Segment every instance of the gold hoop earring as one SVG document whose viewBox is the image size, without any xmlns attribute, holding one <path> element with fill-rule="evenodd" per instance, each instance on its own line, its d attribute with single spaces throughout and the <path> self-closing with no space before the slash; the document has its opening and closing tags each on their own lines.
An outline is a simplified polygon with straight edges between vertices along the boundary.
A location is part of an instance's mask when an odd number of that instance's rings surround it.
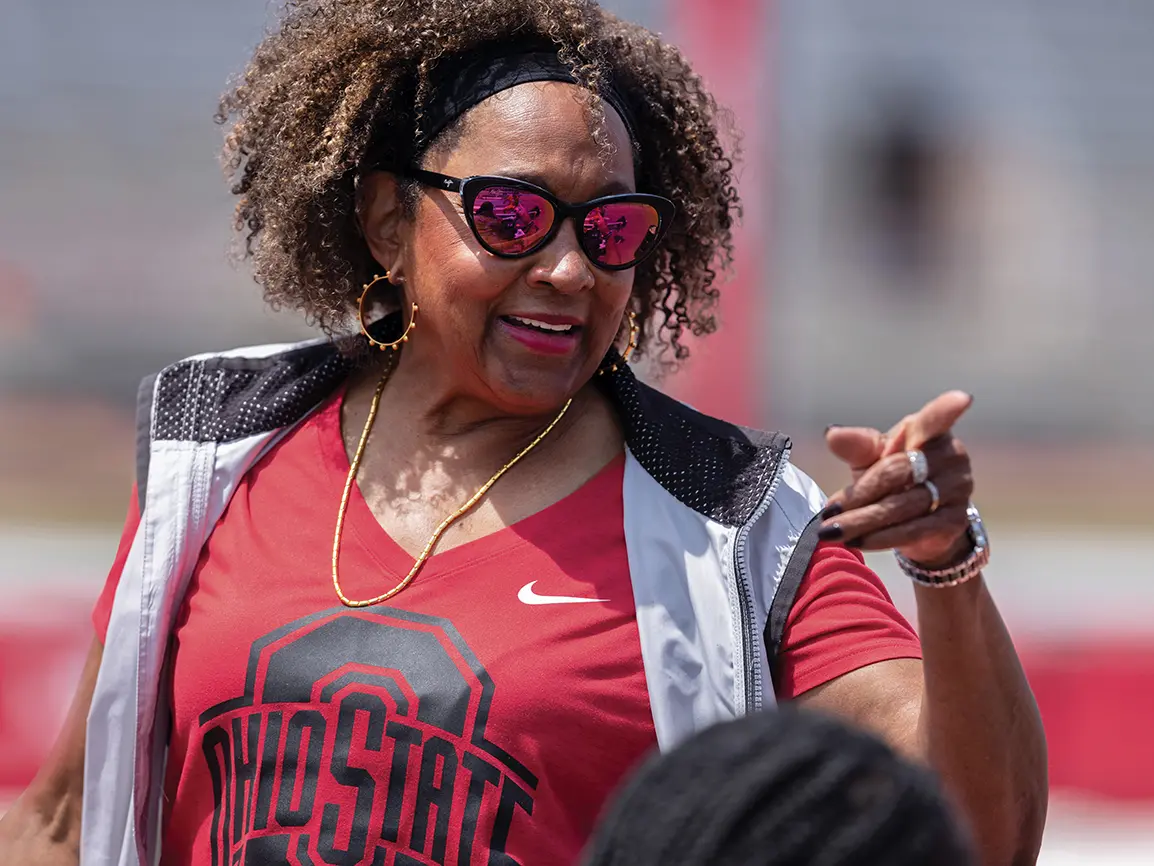
<svg viewBox="0 0 1154 866">
<path fill-rule="evenodd" d="M 384 351 L 390 349 L 396 351 L 400 349 L 401 345 L 409 340 L 409 336 L 416 326 L 416 319 L 419 308 L 416 303 L 411 303 L 411 312 L 409 322 L 401 336 L 397 340 L 390 342 L 381 342 L 372 337 L 365 322 L 365 304 L 370 292 L 377 284 L 383 280 L 391 284 L 391 271 L 386 271 L 385 275 L 379 275 L 363 287 L 363 291 L 358 303 L 358 315 L 361 333 L 365 336 L 372 347 Z"/>
<path fill-rule="evenodd" d="M 626 313 L 629 324 L 629 336 L 627 346 L 619 361 L 599 371 L 601 374 L 614 373 L 627 363 L 638 346 L 640 329 L 637 323 L 635 313 L 631 310 L 627 310 Z"/>
</svg>

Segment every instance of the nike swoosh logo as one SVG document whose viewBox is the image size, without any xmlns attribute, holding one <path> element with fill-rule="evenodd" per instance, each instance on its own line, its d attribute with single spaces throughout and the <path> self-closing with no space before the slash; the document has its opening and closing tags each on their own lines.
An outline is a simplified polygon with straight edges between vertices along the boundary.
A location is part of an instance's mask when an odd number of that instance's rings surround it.
<svg viewBox="0 0 1154 866">
<path fill-rule="evenodd" d="M 607 603 L 609 599 L 590 598 L 566 596 L 546 596 L 536 594 L 533 588 L 537 581 L 532 581 L 520 589 L 517 597 L 523 604 L 530 605 L 567 604 L 590 603 Z"/>
</svg>

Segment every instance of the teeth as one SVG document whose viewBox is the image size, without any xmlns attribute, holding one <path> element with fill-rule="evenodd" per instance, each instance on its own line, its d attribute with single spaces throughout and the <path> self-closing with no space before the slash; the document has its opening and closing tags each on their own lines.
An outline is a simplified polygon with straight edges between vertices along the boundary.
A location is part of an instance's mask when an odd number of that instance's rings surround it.
<svg viewBox="0 0 1154 866">
<path fill-rule="evenodd" d="M 557 333 L 566 333 L 573 330 L 573 325 L 559 325 L 551 324 L 531 319 L 515 316 L 508 316 L 511 320 L 540 330 Z"/>
</svg>

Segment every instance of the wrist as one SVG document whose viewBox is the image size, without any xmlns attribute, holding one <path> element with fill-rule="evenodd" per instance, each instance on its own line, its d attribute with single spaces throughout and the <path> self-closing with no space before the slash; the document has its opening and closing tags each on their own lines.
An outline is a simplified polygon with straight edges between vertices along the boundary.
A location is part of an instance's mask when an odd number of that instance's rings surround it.
<svg viewBox="0 0 1154 866">
<path fill-rule="evenodd" d="M 966 531 L 956 539 L 953 545 L 942 556 L 929 560 L 909 560 L 920 569 L 932 571 L 946 569 L 956 565 L 967 559 L 973 552 L 975 545 L 970 533 Z"/>
<path fill-rule="evenodd" d="M 967 582 L 980 575 L 990 558 L 990 549 L 987 535 L 977 509 L 971 504 L 966 511 L 970 527 L 962 540 L 964 553 L 941 567 L 931 567 L 912 561 L 899 553 L 895 553 L 899 568 L 916 583 L 929 587 L 938 588 L 952 587 Z"/>
</svg>

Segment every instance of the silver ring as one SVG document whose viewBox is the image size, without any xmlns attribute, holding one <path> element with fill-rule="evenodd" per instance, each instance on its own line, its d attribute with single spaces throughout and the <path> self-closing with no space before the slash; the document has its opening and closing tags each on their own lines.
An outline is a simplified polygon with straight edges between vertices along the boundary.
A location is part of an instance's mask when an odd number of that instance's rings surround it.
<svg viewBox="0 0 1154 866">
<path fill-rule="evenodd" d="M 906 452 L 906 456 L 910 464 L 912 475 L 912 486 L 920 485 L 925 483 L 929 476 L 929 470 L 927 458 L 921 450 L 910 450 Z"/>
<path fill-rule="evenodd" d="M 926 480 L 921 483 L 931 495 L 932 501 L 928 513 L 932 514 L 937 511 L 941 504 L 940 497 L 940 492 L 937 486 L 932 481 Z"/>
</svg>

